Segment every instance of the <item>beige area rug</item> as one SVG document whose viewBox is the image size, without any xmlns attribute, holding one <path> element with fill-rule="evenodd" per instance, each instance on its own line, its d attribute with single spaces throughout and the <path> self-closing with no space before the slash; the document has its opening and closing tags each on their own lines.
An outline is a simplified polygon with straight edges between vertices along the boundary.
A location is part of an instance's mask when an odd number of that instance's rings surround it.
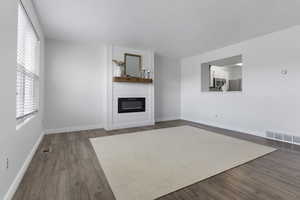
<svg viewBox="0 0 300 200">
<path fill-rule="evenodd" d="M 117 200 L 151 200 L 167 194 L 242 164 L 274 151 L 276 149 L 226 136 L 189 126 L 159 129 L 134 133 L 103 137 L 91 139 L 92 144 L 114 194 Z"/>
</svg>

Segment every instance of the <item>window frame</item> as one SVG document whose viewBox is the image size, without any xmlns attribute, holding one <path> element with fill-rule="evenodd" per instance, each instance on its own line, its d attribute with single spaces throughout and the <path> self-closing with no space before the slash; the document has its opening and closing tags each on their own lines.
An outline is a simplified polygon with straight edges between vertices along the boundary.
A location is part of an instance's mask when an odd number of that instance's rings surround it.
<svg viewBox="0 0 300 200">
<path fill-rule="evenodd" d="M 17 116 L 17 107 L 18 109 L 17 103 L 17 99 L 18 91 L 16 91 L 16 121 L 18 122 L 23 121 L 30 117 L 39 112 L 40 100 L 40 58 L 41 60 L 40 38 L 38 32 L 37 32 L 33 23 L 24 5 L 21 0 L 19 0 L 18 3 L 18 7 L 22 9 L 35 35 L 36 39 L 36 45 L 35 54 L 34 61 L 35 59 L 35 64 L 34 69 L 35 67 L 35 73 L 31 72 L 32 76 L 33 85 L 32 88 L 33 92 L 37 92 L 37 93 L 36 97 L 33 93 L 33 98 L 37 98 L 37 100 L 32 100 L 37 102 L 36 108 L 32 112 L 24 114 L 20 116 Z M 16 74 L 16 80 L 18 79 L 18 75 L 17 73 L 21 73 L 23 83 L 21 88 L 23 91 L 23 109 L 24 111 L 25 101 L 25 97 L 24 99 L 25 93 L 25 84 L 26 78 L 30 77 L 30 75 L 26 75 L 26 67 L 18 63 L 18 59 L 17 58 Z M 21 68 L 25 68 L 23 69 L 24 71 L 23 72 L 19 72 Z M 17 80 L 16 83 L 16 90 L 17 88 Z M 17 35 L 20 34 L 18 30 Z M 19 9 L 18 10 L 18 16 L 19 14 Z M 18 25 L 19 27 L 19 23 L 18 21 Z"/>
</svg>

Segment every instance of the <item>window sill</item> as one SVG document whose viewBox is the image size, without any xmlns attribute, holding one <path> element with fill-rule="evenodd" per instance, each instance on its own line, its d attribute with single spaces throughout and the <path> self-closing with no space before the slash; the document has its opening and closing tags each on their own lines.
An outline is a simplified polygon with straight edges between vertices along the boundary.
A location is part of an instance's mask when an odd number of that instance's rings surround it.
<svg viewBox="0 0 300 200">
<path fill-rule="evenodd" d="M 27 116 L 24 118 L 20 119 L 16 121 L 16 129 L 17 131 L 21 129 L 22 127 L 28 123 L 34 118 L 36 117 L 37 113 L 36 111 L 35 113 L 31 113 L 33 114 Z"/>
</svg>

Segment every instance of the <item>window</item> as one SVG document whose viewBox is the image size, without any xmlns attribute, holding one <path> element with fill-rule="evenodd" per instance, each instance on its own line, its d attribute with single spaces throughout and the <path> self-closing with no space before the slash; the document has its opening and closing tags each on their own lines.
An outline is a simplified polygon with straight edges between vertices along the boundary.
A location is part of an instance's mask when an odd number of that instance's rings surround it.
<svg viewBox="0 0 300 200">
<path fill-rule="evenodd" d="M 236 56 L 230 57 L 205 63 L 201 64 L 202 77 L 201 75 L 202 81 L 201 79 L 202 85 L 202 92 L 223 92 L 238 91 L 242 91 L 242 65 L 243 67 L 242 55 L 238 55 Z"/>
<path fill-rule="evenodd" d="M 21 119 L 34 113 L 38 111 L 39 105 L 39 40 L 34 28 L 24 8 L 20 2 L 18 9 L 18 23 L 17 32 L 18 30 L 17 39 L 17 55 L 16 78 L 16 120 Z"/>
</svg>

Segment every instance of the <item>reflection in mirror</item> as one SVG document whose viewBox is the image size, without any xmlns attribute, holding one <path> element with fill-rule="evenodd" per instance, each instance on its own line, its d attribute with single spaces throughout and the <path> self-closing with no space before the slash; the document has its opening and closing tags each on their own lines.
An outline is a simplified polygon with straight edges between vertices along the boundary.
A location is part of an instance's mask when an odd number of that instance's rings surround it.
<svg viewBox="0 0 300 200">
<path fill-rule="evenodd" d="M 141 66 L 141 56 L 139 55 L 129 54 L 125 54 L 125 74 L 128 76 L 134 77 L 138 77 L 140 76 Z"/>
<path fill-rule="evenodd" d="M 237 55 L 239 56 L 235 56 L 218 60 L 212 61 L 207 63 L 203 63 L 201 66 L 202 76 L 202 91 L 221 91 L 225 92 L 230 91 L 242 91 L 242 68 L 243 64 L 242 59 L 242 55 Z"/>
</svg>

